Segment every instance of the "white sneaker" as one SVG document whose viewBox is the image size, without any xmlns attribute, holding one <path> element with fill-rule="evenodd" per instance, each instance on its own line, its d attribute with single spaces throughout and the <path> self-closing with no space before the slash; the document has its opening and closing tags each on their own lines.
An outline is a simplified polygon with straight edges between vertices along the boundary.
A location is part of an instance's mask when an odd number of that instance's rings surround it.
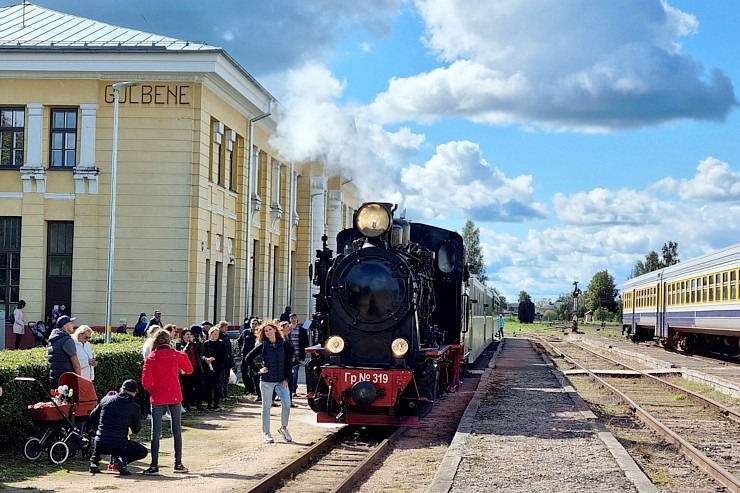
<svg viewBox="0 0 740 493">
<path fill-rule="evenodd" d="M 163 413 L 162 420 L 165 421 L 171 421 L 171 415 L 169 413 L 165 413 L 164 415 Z"/>
<path fill-rule="evenodd" d="M 267 443 L 274 443 L 274 440 L 271 434 L 270 433 L 266 433 L 264 436 L 264 442 Z"/>
<path fill-rule="evenodd" d="M 281 428 L 278 430 L 286 442 L 292 442 L 292 437 L 287 429 L 288 428 Z"/>
</svg>

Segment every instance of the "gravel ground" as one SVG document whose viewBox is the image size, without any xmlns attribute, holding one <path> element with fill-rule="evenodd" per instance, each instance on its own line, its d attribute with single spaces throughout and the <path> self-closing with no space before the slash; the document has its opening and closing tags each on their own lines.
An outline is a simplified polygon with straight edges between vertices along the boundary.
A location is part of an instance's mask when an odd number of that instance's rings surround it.
<svg viewBox="0 0 740 493">
<path fill-rule="evenodd" d="M 486 395 L 482 399 L 470 433 L 461 449 L 462 456 L 452 486 L 452 492 L 489 492 L 494 491 L 529 492 L 633 492 L 637 489 L 626 477 L 607 448 L 564 390 L 551 370 L 534 350 L 527 339 L 511 338 L 506 340 L 488 384 Z"/>
</svg>

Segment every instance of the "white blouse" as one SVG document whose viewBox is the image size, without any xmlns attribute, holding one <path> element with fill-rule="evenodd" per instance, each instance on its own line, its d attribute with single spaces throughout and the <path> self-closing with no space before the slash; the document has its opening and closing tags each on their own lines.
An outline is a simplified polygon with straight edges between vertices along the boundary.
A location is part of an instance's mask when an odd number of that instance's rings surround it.
<svg viewBox="0 0 740 493">
<path fill-rule="evenodd" d="M 79 341 L 75 340 L 75 343 L 77 351 L 77 355 L 81 370 L 81 375 L 91 380 L 94 380 L 94 368 L 89 364 L 89 360 L 94 358 L 91 344 L 88 342 L 83 343 Z"/>
</svg>

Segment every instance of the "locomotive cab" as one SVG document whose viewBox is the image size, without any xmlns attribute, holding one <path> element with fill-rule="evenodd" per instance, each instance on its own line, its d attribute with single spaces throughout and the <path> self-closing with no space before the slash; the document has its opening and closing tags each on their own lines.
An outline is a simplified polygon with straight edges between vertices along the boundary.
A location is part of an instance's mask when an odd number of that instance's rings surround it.
<svg viewBox="0 0 740 493">
<path fill-rule="evenodd" d="M 321 421 L 367 424 L 414 424 L 430 411 L 438 389 L 452 389 L 458 384 L 462 303 L 462 281 L 464 269 L 464 252 L 461 238 L 457 233 L 392 217 L 395 207 L 387 203 L 365 203 L 354 215 L 354 227 L 337 234 L 338 255 L 334 256 L 325 241 L 314 265 L 314 284 L 318 285 L 315 322 L 319 343 L 308 349 L 311 359 L 307 366 L 308 402 Z M 443 309 L 438 309 L 438 300 L 443 300 Z"/>
</svg>

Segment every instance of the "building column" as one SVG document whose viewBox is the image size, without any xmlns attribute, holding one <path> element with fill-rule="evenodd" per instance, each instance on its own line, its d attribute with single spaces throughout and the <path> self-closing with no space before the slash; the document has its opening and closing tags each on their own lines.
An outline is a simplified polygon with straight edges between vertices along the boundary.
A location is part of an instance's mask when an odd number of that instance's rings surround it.
<svg viewBox="0 0 740 493">
<path fill-rule="evenodd" d="M 26 105 L 28 114 L 26 127 L 27 131 L 27 137 L 26 162 L 20 169 L 20 174 L 22 181 L 24 193 L 30 193 L 34 191 L 34 183 L 36 186 L 36 192 L 41 193 L 45 193 L 45 182 L 47 170 L 43 167 L 41 163 L 43 107 L 42 103 L 29 103 Z"/>
<path fill-rule="evenodd" d="M 342 206 L 344 199 L 344 195 L 342 191 L 338 190 L 332 190 L 328 192 L 328 203 L 327 226 L 328 246 L 336 252 L 337 252 L 336 236 L 343 228 Z"/>
<path fill-rule="evenodd" d="M 316 250 L 322 247 L 321 237 L 326 231 L 326 206 L 327 180 L 325 176 L 312 176 L 310 179 L 310 193 L 309 208 L 310 206 L 309 220 L 310 224 L 309 231 L 310 236 L 309 245 L 310 258 L 312 263 Z M 319 293 L 319 288 L 311 283 L 310 290 L 310 296 L 308 301 L 309 309 L 308 313 L 311 313 L 312 307 L 313 295 Z"/>
<path fill-rule="evenodd" d="M 80 157 L 77 165 L 74 169 L 73 175 L 75 186 L 75 194 L 81 194 L 87 193 L 94 194 L 98 194 L 98 176 L 100 172 L 95 163 L 96 122 L 97 104 L 80 104 L 81 117 L 80 132 Z"/>
</svg>

